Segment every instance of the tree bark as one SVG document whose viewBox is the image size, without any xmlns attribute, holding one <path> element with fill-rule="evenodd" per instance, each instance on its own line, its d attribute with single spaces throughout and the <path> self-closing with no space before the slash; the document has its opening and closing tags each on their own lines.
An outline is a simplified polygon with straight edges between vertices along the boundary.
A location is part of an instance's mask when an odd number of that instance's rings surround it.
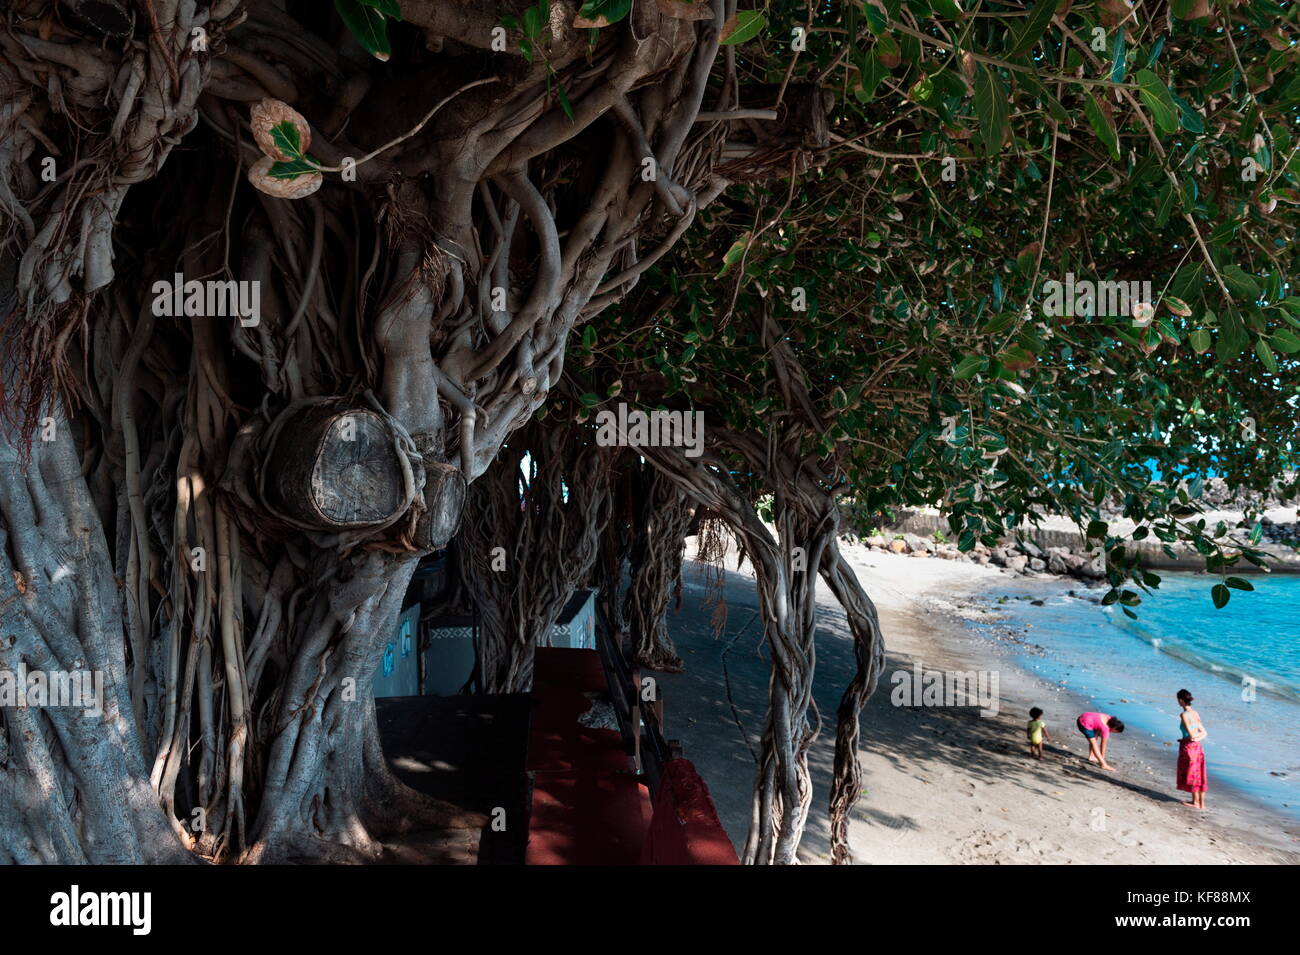
<svg viewBox="0 0 1300 955">
<path fill-rule="evenodd" d="M 17 639 L 3 650 L 11 661 L 95 662 L 110 687 L 109 732 L 89 735 L 70 713 L 5 709 L 0 737 L 0 854 L 52 861 L 375 859 L 387 835 L 411 826 L 471 824 L 397 786 L 379 751 L 369 683 L 416 561 L 455 533 L 465 492 L 560 383 L 569 334 L 636 284 L 644 239 L 665 250 L 726 183 L 711 174 L 720 143 L 693 124 L 716 56 L 725 3 L 704 23 L 675 20 L 642 3 L 593 47 L 585 31 L 551 30 L 541 59 L 485 49 L 505 7 L 456 12 L 444 2 L 403 2 L 404 20 L 427 31 L 423 47 L 401 26 L 402 68 L 373 69 L 347 40 L 330 5 L 296 5 L 294 17 L 271 0 L 150 1 L 124 32 L 130 4 L 64 4 L 79 16 L 48 18 L 46 0 L 15 0 L 9 30 L 0 36 L 0 207 L 13 226 L 0 240 L 8 376 L 3 396 L 11 464 L 0 477 L 9 565 Z M 326 168 L 319 191 L 293 200 L 253 189 L 249 176 L 263 156 L 249 103 L 297 111 L 307 153 Z M 260 289 L 257 320 L 203 307 L 171 315 L 155 285 L 175 279 Z M 538 542 L 577 550 L 608 504 L 604 493 L 580 494 L 571 507 L 537 505 Z M 513 607 L 515 644 L 536 639 L 590 561 L 582 555 L 574 567 L 529 582 L 538 604 Z M 513 649 L 487 682 L 509 688 L 529 682 Z M 581 491 L 600 478 L 591 454 L 565 471 Z M 44 418 L 58 418 L 58 440 L 38 444 Z M 638 180 L 643 158 L 656 159 L 657 182 Z M 554 99 L 554 82 L 565 84 L 573 116 Z M 55 180 L 42 179 L 45 158 L 55 161 Z M 435 52 L 444 37 L 457 55 Z"/>
<path fill-rule="evenodd" d="M 862 777 L 858 754 L 861 708 L 875 691 L 885 664 L 885 646 L 876 608 L 839 550 L 837 541 L 833 538 L 820 568 L 823 578 L 845 611 L 853 634 L 856 665 L 855 676 L 843 693 L 838 709 L 834 772 L 829 801 L 831 829 L 832 863 L 838 865 L 853 862 L 848 840 L 848 816 L 862 792 Z"/>
<path fill-rule="evenodd" d="M 632 657 L 636 665 L 647 669 L 678 673 L 684 670 L 668 632 L 666 616 L 674 587 L 680 584 L 686 537 L 693 511 L 691 499 L 652 467 L 647 464 L 638 476 L 637 508 L 634 537 L 630 555 L 631 580 L 625 606 L 625 617 L 633 640 Z"/>
<path fill-rule="evenodd" d="M 481 623 L 478 683 L 483 693 L 510 693 L 531 691 L 533 649 L 546 643 L 557 618 L 581 582 L 587 579 L 596 561 L 598 545 L 610 515 L 608 456 L 580 426 L 544 421 L 517 432 L 494 466 L 470 488 L 469 516 L 457 550 L 464 587 L 478 605 Z"/>
<path fill-rule="evenodd" d="M 805 474 L 799 459 L 791 457 L 765 475 L 765 486 L 775 486 L 775 536 L 763 522 L 752 503 L 731 478 L 734 469 L 708 452 L 694 463 L 673 449 L 644 448 L 646 458 L 689 497 L 725 521 L 754 567 L 759 605 L 771 661 L 767 716 L 756 764 L 751 824 L 741 861 L 747 864 L 795 864 L 813 795 L 807 755 L 822 726 L 812 695 L 816 658 L 816 592 L 818 576 L 824 577 L 846 612 L 854 635 L 858 670 L 840 705 L 831 800 L 833 858 L 837 862 L 848 861 L 847 816 L 861 791 L 861 779 L 857 756 L 860 708 L 875 687 L 885 652 L 874 608 L 836 546 L 840 518 L 833 494 Z M 746 456 L 749 468 L 764 469 L 765 457 L 750 444 L 715 428 L 712 440 L 726 442 Z"/>
<path fill-rule="evenodd" d="M 0 862 L 62 864 L 178 863 L 190 858 L 176 839 L 152 790 L 129 689 L 131 668 L 144 665 L 127 654 L 122 632 L 122 595 L 113 573 L 107 542 L 85 485 L 69 424 L 57 407 L 46 406 L 49 440 L 15 441 L 10 429 L 0 429 L 0 570 L 0 669 L 14 675 L 23 672 L 90 672 L 101 678 L 104 693 L 101 714 L 76 706 L 5 706 L 0 714 Z"/>
</svg>

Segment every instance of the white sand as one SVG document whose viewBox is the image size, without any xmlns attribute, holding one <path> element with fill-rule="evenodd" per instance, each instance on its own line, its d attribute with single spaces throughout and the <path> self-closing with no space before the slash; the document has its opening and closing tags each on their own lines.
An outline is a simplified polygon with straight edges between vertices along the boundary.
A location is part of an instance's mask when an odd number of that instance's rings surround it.
<svg viewBox="0 0 1300 955">
<path fill-rule="evenodd" d="M 966 563 L 883 554 L 846 544 L 843 548 L 880 610 L 889 656 L 885 678 L 864 712 L 861 748 L 866 790 L 853 814 L 849 835 L 857 861 L 868 863 L 1066 863 L 1077 864 L 1300 863 L 1300 825 L 1211 788 L 1204 814 L 1185 807 L 1173 781 L 1175 752 L 1143 753 L 1116 736 L 1109 752 L 1116 774 L 1091 767 L 1072 719 L 1087 707 L 1067 692 L 1011 665 L 991 640 L 968 632 L 954 614 L 961 596 L 1011 583 L 999 570 Z M 741 849 L 748 825 L 754 764 L 749 748 L 756 745 L 766 701 L 767 676 L 752 580 L 745 572 L 727 574 L 728 622 L 720 641 L 709 632 L 703 568 L 692 564 L 686 578 L 686 606 L 669 624 L 689 672 L 663 678 L 669 736 L 678 737 L 708 783 L 733 842 Z M 815 700 L 826 725 L 811 754 L 815 798 L 800 858 L 811 863 L 828 861 L 826 802 L 838 698 L 852 674 L 851 646 L 842 612 L 827 593 L 825 623 L 819 633 Z M 891 706 L 890 672 L 910 669 L 919 660 L 925 669 L 999 671 L 1000 714 L 981 718 L 973 708 Z M 1042 763 L 1028 759 L 1023 742 L 1026 712 L 1032 704 L 1048 709 L 1054 738 Z"/>
</svg>

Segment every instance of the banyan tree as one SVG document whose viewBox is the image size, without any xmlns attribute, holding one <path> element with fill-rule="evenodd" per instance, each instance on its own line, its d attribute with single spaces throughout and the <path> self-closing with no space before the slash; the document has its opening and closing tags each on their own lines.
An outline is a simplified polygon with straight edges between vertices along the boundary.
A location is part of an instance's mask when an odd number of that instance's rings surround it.
<svg viewBox="0 0 1300 955">
<path fill-rule="evenodd" d="M 468 491 L 561 379 L 568 338 L 621 298 L 736 176 L 778 174 L 809 165 L 825 142 L 825 110 L 780 111 L 780 119 L 738 124 L 729 113 L 753 108 L 734 54 L 719 55 L 724 40 L 738 41 L 735 1 L 655 5 L 543 3 L 362 2 L 17 0 L 5 6 L 0 42 L 0 176 L 5 354 L 1 664 L 96 669 L 107 675 L 107 714 L 93 728 L 79 711 L 4 711 L 0 761 L 0 859 L 76 862 L 373 858 L 384 835 L 410 825 L 455 823 L 444 808 L 399 787 L 383 763 L 370 698 L 370 676 L 417 560 L 452 538 Z"/>
<path fill-rule="evenodd" d="M 883 665 L 876 614 L 838 546 L 846 495 L 872 506 L 943 499 L 965 548 L 1049 504 L 1086 522 L 1092 488 L 1123 495 L 1128 515 L 1219 560 L 1229 543 L 1187 523 L 1176 480 L 1210 458 L 1234 478 L 1293 437 L 1299 303 L 1282 277 L 1294 272 L 1295 147 L 1295 12 L 1266 3 L 1009 3 L 969 16 L 957 2 L 767 3 L 762 12 L 722 0 L 9 0 L 0 11 L 0 670 L 92 670 L 105 676 L 105 710 L 0 708 L 0 862 L 370 860 L 407 828 L 482 824 L 398 784 L 382 756 L 371 692 L 373 674 L 419 560 L 451 544 L 492 628 L 484 687 L 526 687 L 529 648 L 569 588 L 600 582 L 605 615 L 641 665 L 677 666 L 663 621 L 692 524 L 727 525 L 754 566 L 774 666 L 746 861 L 793 862 L 810 804 L 817 581 L 823 581 L 848 613 L 859 668 L 840 705 L 831 807 L 834 859 L 847 861 L 847 815 L 858 793 L 857 716 Z M 1158 280 L 1160 316 L 1074 323 L 1032 314 L 1041 280 L 1084 269 Z M 616 453 L 593 442 L 588 413 L 621 391 L 626 402 L 705 410 L 711 423 L 698 456 L 668 446 Z M 492 576 L 493 549 L 533 556 L 553 546 L 573 551 L 573 565 L 512 581 Z M 1101 526 L 1115 598 L 1128 604 L 1122 546 Z M 1155 458 L 1175 477 L 1157 489 L 1138 471 Z M 861 161 L 827 170 L 831 150 Z"/>
</svg>

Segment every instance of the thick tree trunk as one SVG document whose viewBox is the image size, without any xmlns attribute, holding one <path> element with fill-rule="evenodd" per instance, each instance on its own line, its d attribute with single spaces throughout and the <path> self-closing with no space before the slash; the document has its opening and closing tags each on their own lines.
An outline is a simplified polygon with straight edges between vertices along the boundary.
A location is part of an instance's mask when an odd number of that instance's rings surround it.
<svg viewBox="0 0 1300 955">
<path fill-rule="evenodd" d="M 839 526 L 834 509 L 818 514 L 802 513 L 778 503 L 778 541 L 750 526 L 742 531 L 750 555 L 764 555 L 755 560 L 759 601 L 772 663 L 767 724 L 761 741 L 755 787 L 754 818 L 742 858 L 749 864 L 795 864 L 813 794 L 808 768 L 808 751 L 822 728 L 812 695 L 816 658 L 816 586 L 818 574 Z"/>
<path fill-rule="evenodd" d="M 62 414 L 52 410 L 42 434 L 50 440 L 16 441 L 10 428 L 0 430 L 0 672 L 27 685 L 21 674 L 88 674 L 102 690 L 102 700 L 86 705 L 44 705 L 30 698 L 0 708 L 0 861 L 98 864 L 180 862 L 191 858 L 173 832 L 153 791 L 129 687 L 131 670 L 144 662 L 127 656 L 122 629 L 122 594 L 114 574 L 106 540 L 85 483 L 69 426 Z"/>
<path fill-rule="evenodd" d="M 486 820 L 416 794 L 396 782 L 379 748 L 371 683 L 384 641 L 391 638 L 415 561 L 375 553 L 336 568 L 336 576 L 320 588 L 289 649 L 292 662 L 280 695 L 275 734 L 270 741 L 261 805 L 243 861 L 257 862 L 366 860 L 379 857 L 382 838 L 423 827 L 480 827 Z"/>
<path fill-rule="evenodd" d="M 633 642 L 631 649 L 635 665 L 643 668 L 678 673 L 684 668 L 668 633 L 666 616 L 674 588 L 680 581 L 685 549 L 685 539 L 694 509 L 690 498 L 648 463 L 637 477 L 635 533 L 630 555 L 631 577 L 624 613 Z"/>
<path fill-rule="evenodd" d="M 193 845 L 216 857 L 244 845 L 246 861 L 351 860 L 378 858 L 382 837 L 421 826 L 482 825 L 483 819 L 459 814 L 400 787 L 387 769 L 378 745 L 371 682 L 383 643 L 392 632 L 414 561 L 374 551 L 344 560 L 323 560 L 307 574 L 296 575 L 292 597 L 281 584 L 267 588 L 253 645 L 246 648 L 234 633 L 189 646 L 184 693 L 162 693 L 174 703 L 191 699 L 200 665 L 225 673 L 225 699 L 234 716 L 225 730 L 206 724 L 213 714 L 202 714 L 192 729 L 185 705 L 153 759 L 158 770 L 151 785 L 141 723 L 129 690 L 151 661 L 129 652 L 122 621 L 123 591 L 113 572 L 104 533 L 84 478 L 68 421 L 52 414 L 41 436 L 29 443 L 0 439 L 0 586 L 3 598 L 0 670 L 10 675 L 90 672 L 103 686 L 102 714 L 87 706 L 32 705 L 0 707 L 0 858 L 21 862 L 176 862 L 194 858 L 185 850 Z M 175 779 L 192 741 L 211 751 L 188 802 L 160 799 L 158 790 Z M 270 620 L 292 618 L 297 607 L 300 616 L 285 634 L 286 644 L 269 651 L 284 670 L 256 679 L 266 662 L 259 634 L 271 641 L 277 629 Z M 230 555 L 220 550 L 210 573 L 229 574 Z M 257 819 L 245 821 L 245 799 L 252 795 Z M 242 704 L 234 693 L 251 673 Z M 251 707 L 260 707 L 267 720 L 251 720 Z M 261 777 L 259 786 L 246 786 L 248 774 Z M 156 709 L 146 708 L 145 721 L 157 721 Z"/>
<path fill-rule="evenodd" d="M 727 183 L 711 174 L 721 147 L 717 124 L 696 126 L 729 4 L 715 2 L 710 22 L 682 20 L 643 3 L 596 39 L 568 27 L 571 3 L 547 27 L 538 58 L 488 49 L 506 6 L 458 12 L 449 4 L 403 0 L 399 68 L 373 68 L 327 5 L 228 0 L 95 4 L 16 0 L 0 48 L 0 210 L 13 227 L 0 234 L 6 354 L 15 356 L 0 404 L 15 430 L 1 488 L 14 636 L 1 650 L 11 663 L 92 661 L 109 688 L 108 730 L 91 734 L 68 712 L 4 708 L 0 756 L 0 851 L 21 859 L 137 861 L 196 855 L 213 860 L 374 859 L 385 834 L 412 825 L 466 823 L 397 786 L 379 754 L 369 683 L 416 560 L 452 536 L 465 491 L 560 382 L 570 332 L 624 295 Z M 575 565 L 515 592 L 513 644 L 529 645 L 589 567 L 583 550 L 607 496 L 600 492 L 539 511 L 539 554 L 575 553 Z M 319 192 L 264 190 L 268 111 L 286 119 L 318 165 Z M 159 283 L 228 286 L 260 297 L 256 316 L 201 302 L 176 314 Z M 32 449 L 53 395 L 67 401 L 76 432 Z M 487 682 L 501 689 L 528 684 L 523 659 L 510 649 Z M 655 181 L 638 179 L 644 160 L 654 161 Z"/>
</svg>

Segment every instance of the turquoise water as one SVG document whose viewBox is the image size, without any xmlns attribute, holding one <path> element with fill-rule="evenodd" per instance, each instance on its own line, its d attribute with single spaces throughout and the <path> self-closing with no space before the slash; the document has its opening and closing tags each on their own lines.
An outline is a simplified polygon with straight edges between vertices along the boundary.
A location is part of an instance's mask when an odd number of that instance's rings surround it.
<svg viewBox="0 0 1300 955">
<path fill-rule="evenodd" d="M 1216 610 L 1209 596 L 1210 579 L 1203 575 L 1187 574 L 1166 577 L 1152 596 L 1144 598 L 1136 621 L 1108 608 L 1107 613 L 1112 622 L 1167 653 L 1241 687 L 1243 679 L 1254 680 L 1260 693 L 1273 694 L 1300 704 L 1300 580 L 1300 576 L 1252 577 L 1249 581 L 1256 589 L 1251 592 L 1235 591 L 1227 606 Z"/>
<path fill-rule="evenodd" d="M 1158 590 L 1144 597 L 1135 622 L 1117 610 L 1061 594 L 1045 597 L 1041 608 L 1011 600 L 1006 607 L 1015 622 L 1028 628 L 1025 639 L 1046 649 L 1046 654 L 1020 652 L 1018 662 L 1033 672 L 1093 700 L 1097 708 L 1119 717 L 1128 727 L 1121 740 L 1138 736 L 1161 746 L 1178 738 L 1179 709 L 1173 696 L 1181 687 L 1190 690 L 1210 735 L 1205 743 L 1212 793 L 1217 782 L 1231 786 L 1285 814 L 1300 818 L 1300 611 L 1300 576 L 1250 576 L 1255 592 L 1235 592 L 1222 610 L 1215 610 L 1208 590 L 1218 579 L 1194 574 L 1167 574 Z M 1072 727 L 1074 713 L 1054 721 Z"/>
</svg>

